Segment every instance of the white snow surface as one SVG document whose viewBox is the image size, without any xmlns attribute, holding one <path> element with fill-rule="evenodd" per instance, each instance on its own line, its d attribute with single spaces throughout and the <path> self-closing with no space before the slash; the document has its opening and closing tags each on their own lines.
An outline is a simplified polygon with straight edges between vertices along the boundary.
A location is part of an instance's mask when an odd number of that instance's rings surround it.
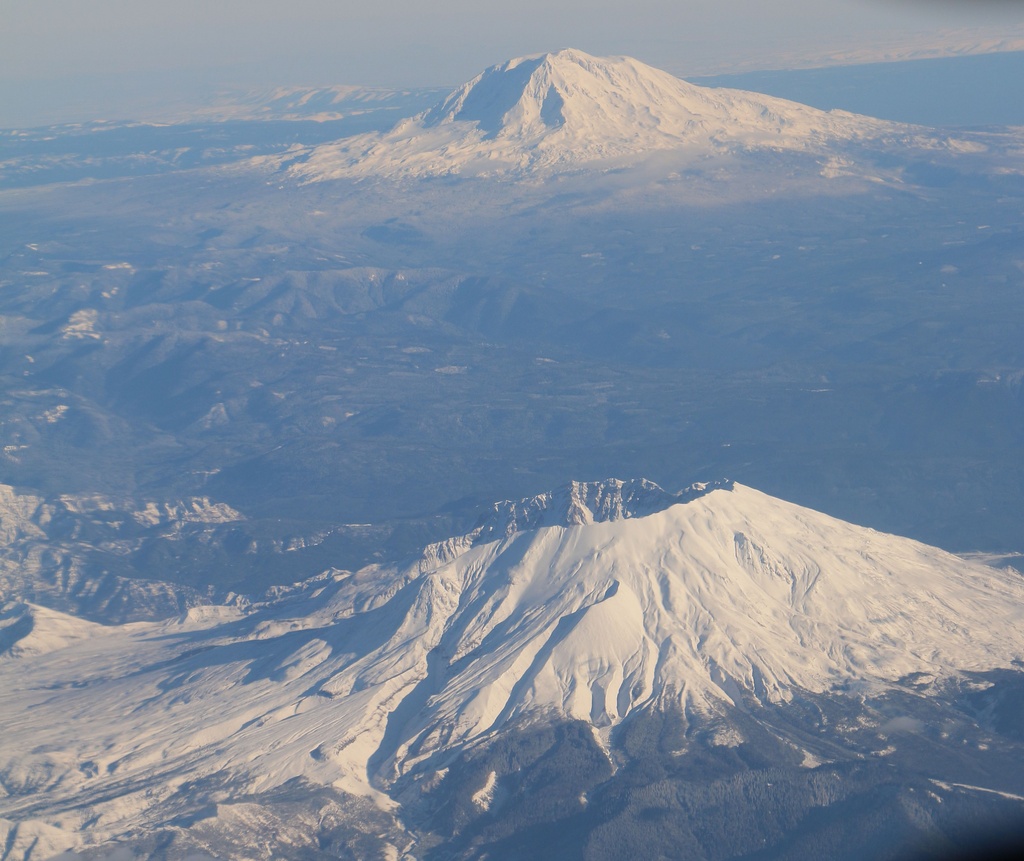
<svg viewBox="0 0 1024 861">
<path fill-rule="evenodd" d="M 642 515 L 612 514 L 503 532 L 495 540 L 479 541 L 480 531 L 404 566 L 374 566 L 353 574 L 331 571 L 249 606 L 199 608 L 172 622 L 102 627 L 29 606 L 10 609 L 34 616 L 30 637 L 0 661 L 0 820 L 32 819 L 75 833 L 78 843 L 102 842 L 145 826 L 153 811 L 184 782 L 219 773 L 234 776 L 238 791 L 262 791 L 298 776 L 391 803 L 379 790 L 416 767 L 439 769 L 444 753 L 489 737 L 514 721 L 577 718 L 607 729 L 637 710 L 673 704 L 711 715 L 727 705 L 785 700 L 801 689 L 818 692 L 852 684 L 880 688 L 914 672 L 941 678 L 1011 665 L 1024 657 L 1024 581 L 1019 575 L 973 563 L 920 543 L 848 524 L 740 485 L 724 483 Z M 560 495 L 570 499 L 620 498 L 637 484 L 611 482 L 598 494 L 594 485 L 572 485 Z M 669 496 L 649 482 L 639 489 Z"/>
<path fill-rule="evenodd" d="M 659 151 L 676 150 L 696 158 L 733 151 L 758 149 L 820 151 L 835 143 L 888 137 L 907 138 L 913 128 L 838 111 L 825 112 L 790 101 L 749 92 L 696 86 L 628 57 L 598 58 L 572 48 L 556 52 L 517 58 L 488 69 L 429 110 L 400 123 L 389 132 L 360 135 L 314 148 L 289 170 L 303 180 L 374 176 L 401 177 L 455 174 L 494 175 L 570 169 Z"/>
</svg>

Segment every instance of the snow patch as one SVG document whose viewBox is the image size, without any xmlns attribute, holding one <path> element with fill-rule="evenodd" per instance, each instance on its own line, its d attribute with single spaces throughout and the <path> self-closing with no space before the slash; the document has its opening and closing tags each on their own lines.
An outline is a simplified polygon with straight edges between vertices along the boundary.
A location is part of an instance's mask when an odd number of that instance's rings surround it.
<svg viewBox="0 0 1024 861">
<path fill-rule="evenodd" d="M 43 417 L 46 422 L 50 424 L 54 424 L 60 421 L 67 413 L 69 409 L 69 406 L 65 404 L 59 404 L 51 409 L 44 412 Z"/>
<path fill-rule="evenodd" d="M 83 309 L 73 313 L 70 317 L 68 322 L 62 329 L 62 334 L 66 339 L 93 340 L 101 340 L 101 335 L 95 330 L 98 322 L 98 312 L 94 309 Z"/>
<path fill-rule="evenodd" d="M 714 730 L 710 737 L 711 744 L 715 746 L 722 747 L 735 748 L 741 746 L 744 742 L 743 736 L 735 729 L 731 727 L 719 727 Z"/>
<path fill-rule="evenodd" d="M 807 769 L 813 769 L 818 767 L 825 762 L 807 750 L 803 750 L 803 756 L 800 767 Z"/>
<path fill-rule="evenodd" d="M 473 804 L 482 812 L 489 810 L 494 800 L 497 783 L 497 776 L 494 771 L 490 771 L 483 786 L 472 795 L 471 799 Z"/>
<path fill-rule="evenodd" d="M 132 512 L 132 517 L 136 523 L 146 526 L 154 526 L 172 523 L 197 523 L 216 524 L 233 522 L 244 520 L 244 516 L 230 506 L 224 503 L 214 503 L 207 497 L 197 497 L 172 503 L 148 501 L 143 509 Z"/>
<path fill-rule="evenodd" d="M 1012 800 L 1024 801 L 1024 796 L 993 789 L 960 783 L 949 783 L 941 781 L 932 778 L 930 782 L 948 791 L 952 791 L 954 788 L 971 791 L 992 794 Z"/>
</svg>

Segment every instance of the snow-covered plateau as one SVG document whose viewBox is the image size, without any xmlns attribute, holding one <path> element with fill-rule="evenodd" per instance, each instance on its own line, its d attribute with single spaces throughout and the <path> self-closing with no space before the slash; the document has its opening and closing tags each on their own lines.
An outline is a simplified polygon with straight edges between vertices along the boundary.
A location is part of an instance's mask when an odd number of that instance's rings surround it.
<svg viewBox="0 0 1024 861">
<path fill-rule="evenodd" d="M 657 152 L 675 152 L 685 163 L 736 152 L 787 151 L 834 155 L 835 145 L 872 142 L 878 146 L 962 147 L 975 145 L 941 140 L 918 128 L 838 111 L 822 111 L 798 103 L 746 91 L 695 86 L 629 57 L 599 58 L 574 49 L 518 58 L 489 68 L 430 109 L 401 122 L 388 132 L 359 135 L 273 160 L 288 165 L 291 174 L 304 181 L 373 176 L 394 178 L 443 175 L 486 176 L 541 174 L 586 168 L 609 169 Z"/>
<path fill-rule="evenodd" d="M 176 620 L 103 627 L 26 603 L 7 605 L 0 621 L 0 714 L 0 826 L 5 859 L 34 859 L 134 840 L 166 829 L 192 834 L 190 846 L 212 847 L 207 831 L 234 835 L 232 817 L 275 832 L 278 849 L 237 849 L 239 858 L 280 856 L 283 825 L 240 801 L 316 786 L 387 816 L 400 817 L 443 782 L 452 765 L 514 734 L 556 725 L 586 726 L 612 772 L 631 729 L 662 713 L 680 720 L 677 757 L 704 741 L 716 750 L 745 749 L 761 734 L 749 716 L 843 697 L 861 705 L 900 694 L 925 708 L 987 674 L 1012 669 L 1024 662 L 1024 581 L 1017 573 L 977 564 L 913 541 L 849 524 L 727 481 L 697 485 L 674 495 L 647 481 L 575 483 L 534 499 L 497 504 L 470 534 L 428 547 L 419 559 L 347 573 L 335 570 L 253 601 L 193 608 Z M 829 722 L 821 705 L 813 705 L 820 726 L 787 732 L 786 742 L 805 771 L 837 757 L 845 720 L 850 732 L 873 725 L 880 736 L 853 757 L 887 756 L 892 735 L 925 722 L 902 712 L 882 727 L 860 713 Z M 502 773 L 492 768 L 465 789 L 480 816 L 503 797 Z M 398 829 L 366 857 L 420 857 L 413 840 Z M 929 775 L 950 785 L 981 785 L 943 772 Z M 947 716 L 942 736 L 959 731 Z"/>
</svg>

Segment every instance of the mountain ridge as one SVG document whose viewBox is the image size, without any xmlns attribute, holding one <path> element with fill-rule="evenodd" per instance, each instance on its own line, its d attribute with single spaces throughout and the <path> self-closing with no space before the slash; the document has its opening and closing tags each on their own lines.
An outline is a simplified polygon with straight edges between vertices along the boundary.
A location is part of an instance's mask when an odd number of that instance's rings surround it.
<svg viewBox="0 0 1024 861">
<path fill-rule="evenodd" d="M 495 503 L 474 529 L 474 544 L 509 537 L 514 533 L 550 526 L 573 526 L 647 516 L 675 504 L 682 504 L 717 489 L 731 490 L 733 481 L 726 479 L 695 483 L 680 491 L 673 493 L 646 479 L 609 479 L 601 481 L 581 482 L 573 481 L 551 492 L 515 501 L 507 500 Z"/>
</svg>

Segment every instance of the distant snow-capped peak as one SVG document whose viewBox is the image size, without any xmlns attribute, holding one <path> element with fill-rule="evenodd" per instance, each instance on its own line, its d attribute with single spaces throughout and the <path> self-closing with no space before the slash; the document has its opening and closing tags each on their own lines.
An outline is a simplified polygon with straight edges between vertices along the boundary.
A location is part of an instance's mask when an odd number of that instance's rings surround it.
<svg viewBox="0 0 1024 861">
<path fill-rule="evenodd" d="M 567 49 L 556 52 L 518 58 L 492 67 L 450 94 L 446 99 L 417 119 L 425 129 L 463 122 L 473 123 L 490 138 L 534 140 L 562 129 L 565 138 L 587 130 L 604 139 L 637 137 L 650 132 L 667 138 L 684 139 L 708 128 L 711 120 L 749 125 L 752 120 L 759 126 L 778 130 L 794 121 L 784 102 L 758 97 L 757 111 L 748 118 L 737 115 L 734 92 L 693 86 L 665 72 L 628 57 L 597 58 L 577 50 Z"/>
<path fill-rule="evenodd" d="M 900 127 L 893 124 L 840 112 L 825 112 L 789 101 L 744 91 L 698 87 L 629 57 L 599 58 L 568 48 L 557 52 L 517 58 L 487 69 L 426 112 L 402 122 L 389 133 L 362 135 L 316 148 L 290 169 L 298 177 L 310 180 L 373 175 L 394 177 L 451 174 L 480 175 L 567 168 L 665 150 L 689 150 L 693 157 L 738 149 L 813 149 L 828 141 L 873 137 Z"/>
</svg>

